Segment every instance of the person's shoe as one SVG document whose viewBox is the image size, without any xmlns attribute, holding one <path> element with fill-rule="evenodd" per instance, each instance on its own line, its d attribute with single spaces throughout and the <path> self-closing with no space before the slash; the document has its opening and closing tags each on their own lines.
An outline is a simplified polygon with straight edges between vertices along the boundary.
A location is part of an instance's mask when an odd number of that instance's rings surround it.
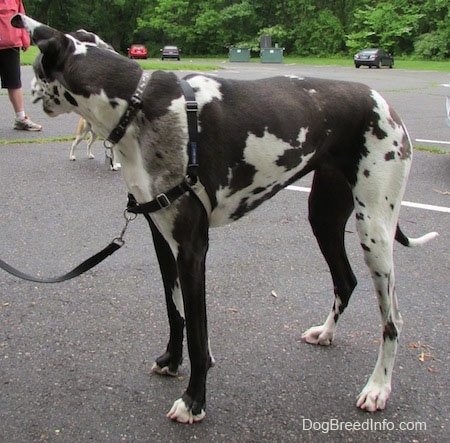
<svg viewBox="0 0 450 443">
<path fill-rule="evenodd" d="M 19 120 L 15 120 L 15 122 L 13 128 L 17 130 L 34 131 L 34 132 L 42 130 L 42 126 L 31 121 L 29 117 L 25 116 L 24 118 Z"/>
</svg>

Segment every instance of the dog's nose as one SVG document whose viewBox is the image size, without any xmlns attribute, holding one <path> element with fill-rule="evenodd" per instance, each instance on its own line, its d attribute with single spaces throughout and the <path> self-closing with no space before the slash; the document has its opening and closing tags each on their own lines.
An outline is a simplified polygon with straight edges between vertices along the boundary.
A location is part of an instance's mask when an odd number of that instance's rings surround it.
<svg viewBox="0 0 450 443">
<path fill-rule="evenodd" d="M 24 24 L 22 19 L 22 15 L 21 14 L 17 14 L 11 18 L 11 25 L 17 28 L 24 28 Z"/>
</svg>

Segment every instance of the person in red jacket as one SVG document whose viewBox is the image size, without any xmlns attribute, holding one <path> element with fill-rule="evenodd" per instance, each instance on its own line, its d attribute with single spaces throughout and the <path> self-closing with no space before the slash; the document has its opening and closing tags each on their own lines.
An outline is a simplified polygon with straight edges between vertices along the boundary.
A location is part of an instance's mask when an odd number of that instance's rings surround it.
<svg viewBox="0 0 450 443">
<path fill-rule="evenodd" d="M 0 69 L 1 87 L 8 90 L 8 95 L 16 115 L 13 128 L 19 130 L 34 131 L 38 131 L 42 130 L 42 126 L 31 121 L 25 112 L 21 78 L 20 55 L 20 50 L 26 50 L 30 45 L 30 38 L 26 30 L 14 28 L 10 23 L 11 18 L 18 13 L 25 14 L 24 7 L 21 0 L 0 0 Z"/>
</svg>

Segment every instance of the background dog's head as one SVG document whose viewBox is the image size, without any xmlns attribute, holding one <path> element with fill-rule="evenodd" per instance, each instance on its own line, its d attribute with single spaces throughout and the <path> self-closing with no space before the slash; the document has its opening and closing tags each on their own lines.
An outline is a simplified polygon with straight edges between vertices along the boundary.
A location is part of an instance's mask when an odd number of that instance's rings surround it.
<svg viewBox="0 0 450 443">
<path fill-rule="evenodd" d="M 36 59 L 33 66 L 36 78 L 33 99 L 37 101 L 42 98 L 44 111 L 52 116 L 73 111 L 80 113 L 78 108 L 81 101 L 89 100 L 92 95 L 100 96 L 113 106 L 119 98 L 127 101 L 133 93 L 140 75 L 141 69 L 138 64 L 110 50 L 110 46 L 94 34 L 81 30 L 77 31 L 72 35 L 63 33 L 22 14 L 17 14 L 11 19 L 11 23 L 14 27 L 26 29 L 30 34 L 33 43 L 37 45 L 41 53 Z M 77 38 L 82 38 L 89 41 L 81 41 Z"/>
</svg>

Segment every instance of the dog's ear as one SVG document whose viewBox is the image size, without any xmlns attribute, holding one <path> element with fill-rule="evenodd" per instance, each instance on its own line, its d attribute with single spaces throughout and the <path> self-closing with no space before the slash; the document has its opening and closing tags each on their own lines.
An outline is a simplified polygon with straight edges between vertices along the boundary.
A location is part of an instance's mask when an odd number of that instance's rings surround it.
<svg viewBox="0 0 450 443">
<path fill-rule="evenodd" d="M 60 55 L 62 52 L 63 46 L 60 42 L 65 40 L 65 38 L 61 39 L 60 37 L 54 37 L 44 40 L 40 40 L 37 45 L 42 54 L 42 63 L 45 68 L 57 68 L 62 58 Z"/>
<path fill-rule="evenodd" d="M 48 81 L 54 81 L 57 71 L 63 71 L 68 55 L 71 51 L 71 45 L 73 45 L 72 41 L 67 38 L 64 34 L 60 33 L 59 34 L 46 40 L 40 40 L 38 46 L 40 53 L 36 60 L 38 68 L 34 66 L 35 73 L 41 78 L 43 77 Z"/>
</svg>

